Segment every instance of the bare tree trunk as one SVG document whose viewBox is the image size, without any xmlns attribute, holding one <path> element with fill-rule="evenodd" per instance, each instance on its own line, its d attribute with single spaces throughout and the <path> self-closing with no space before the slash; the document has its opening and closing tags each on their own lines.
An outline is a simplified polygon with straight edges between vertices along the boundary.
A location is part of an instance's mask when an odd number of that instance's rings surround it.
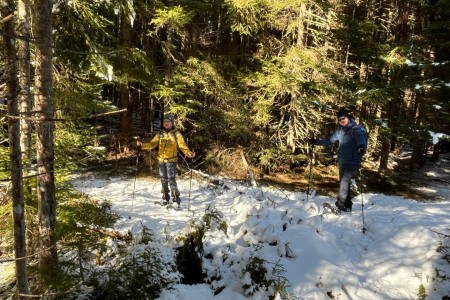
<svg viewBox="0 0 450 300">
<path fill-rule="evenodd" d="M 413 140 L 412 145 L 412 152 L 409 166 L 409 170 L 412 172 L 416 171 L 416 170 L 424 165 L 426 160 L 426 140 L 422 138 L 418 137 Z"/>
<path fill-rule="evenodd" d="M 392 141 L 389 133 L 389 136 L 382 133 L 381 136 L 381 146 L 380 157 L 379 170 L 382 171 L 387 170 L 389 158 L 389 154 L 391 153 L 392 148 Z M 386 118 L 389 122 L 389 126 L 390 128 L 396 125 L 398 120 L 396 120 L 394 116 L 397 111 L 396 99 L 394 96 L 385 107 L 386 113 L 382 118 Z M 391 84 L 394 79 L 395 81 L 395 76 L 388 78 L 388 79 Z"/>
<path fill-rule="evenodd" d="M 38 189 L 38 205 L 40 245 L 39 267 L 51 267 L 57 264 L 58 261 L 56 243 L 56 206 L 54 176 L 54 139 L 53 135 L 54 125 L 52 120 L 53 116 L 53 107 L 51 94 L 52 90 L 52 40 L 51 36 L 52 24 L 52 7 L 51 0 L 35 0 L 33 4 L 34 20 L 33 32 L 36 41 L 35 94 L 36 112 L 38 116 L 43 119 L 36 123 L 37 139 Z"/>
<path fill-rule="evenodd" d="M 442 144 L 442 143 L 441 139 L 438 143 L 434 144 L 433 148 L 433 152 L 430 161 L 434 162 L 439 160 L 439 157 Z"/>
<path fill-rule="evenodd" d="M 379 169 L 380 171 L 384 171 L 387 170 L 388 166 L 389 156 L 391 148 L 391 140 L 390 136 L 386 135 L 383 135 L 381 138 L 381 154 L 380 158 Z"/>
<path fill-rule="evenodd" d="M 30 0 L 18 0 L 18 9 L 19 31 L 22 37 L 18 42 L 19 47 L 18 51 L 19 63 L 19 82 L 20 86 L 19 101 L 19 110 L 22 115 L 29 115 L 31 108 L 30 79 L 30 51 L 28 38 L 30 35 L 29 19 L 30 20 Z M 26 165 L 29 166 L 31 161 L 31 125 L 29 120 L 20 120 L 20 143 L 22 151 L 22 160 L 26 161 Z"/>
<path fill-rule="evenodd" d="M 149 115 L 150 129 L 150 133 L 153 134 L 155 130 L 154 127 L 154 121 L 155 123 L 154 117 L 155 109 L 154 100 L 152 96 L 150 94 L 150 111 Z"/>
<path fill-rule="evenodd" d="M 121 82 L 119 89 L 119 108 L 122 109 L 126 107 L 127 111 L 120 114 L 120 130 L 122 139 L 121 143 L 128 149 L 128 144 L 131 138 L 132 134 L 133 103 L 131 99 L 129 86 L 127 82 Z M 130 45 L 131 26 L 131 22 L 129 17 L 125 10 L 121 10 L 120 27 L 119 35 L 120 45 L 125 49 L 129 49 Z"/>
<path fill-rule="evenodd" d="M 130 139 L 132 135 L 132 115 L 133 109 L 131 100 L 129 87 L 127 83 L 121 83 L 119 89 L 119 108 L 121 109 L 125 108 L 128 110 L 120 114 L 120 129 L 122 140 L 121 142 L 123 146 L 127 147 Z"/>
<path fill-rule="evenodd" d="M 8 122 L 10 151 L 10 162 L 12 185 L 12 203 L 14 226 L 14 249 L 17 287 L 19 296 L 18 299 L 28 299 L 19 295 L 28 295 L 29 291 L 26 255 L 25 212 L 23 187 L 22 166 L 20 140 L 20 121 L 15 118 L 10 118 Z M 17 65 L 15 41 L 14 18 L 15 5 L 13 0 L 2 0 L 1 13 L 3 21 L 3 38 L 5 46 L 5 56 L 6 60 L 5 67 L 5 79 L 7 83 L 8 113 L 11 116 L 19 116 L 18 103 L 18 98 L 19 84 L 17 76 Z"/>
<path fill-rule="evenodd" d="M 172 67 L 173 69 L 172 59 L 170 51 L 170 47 L 166 47 L 164 54 L 165 55 L 164 74 L 164 86 L 168 86 L 172 77 Z M 172 37 L 173 33 L 171 28 L 167 26 L 166 31 L 166 39 L 167 45 L 172 45 Z M 167 113 L 168 103 L 168 102 L 163 99 L 162 106 L 161 104 L 162 109 L 162 113 L 163 115 Z M 161 120 L 161 130 L 162 128 L 162 124 L 163 120 Z"/>
<path fill-rule="evenodd" d="M 385 107 L 386 113 L 382 118 L 388 119 L 389 124 L 389 128 L 390 128 L 398 128 L 401 121 L 400 119 L 401 115 L 401 108 L 403 97 L 401 91 L 397 90 Z M 380 161 L 379 170 L 386 170 L 389 158 L 390 153 L 394 151 L 396 146 L 395 141 L 392 140 L 392 133 L 389 129 L 390 132 L 382 133 L 382 148 L 380 154 Z M 398 76 L 393 75 L 393 76 L 389 78 L 390 85 L 396 84 L 399 80 Z"/>
<path fill-rule="evenodd" d="M 141 124 L 140 133 L 143 138 L 147 132 L 151 132 L 152 127 L 150 122 L 151 118 L 150 115 L 152 112 L 150 109 L 150 95 L 148 100 L 147 98 L 140 102 L 141 109 L 140 113 L 141 117 Z"/>
<path fill-rule="evenodd" d="M 409 168 L 413 172 L 422 166 L 426 163 L 427 151 L 427 141 L 423 134 L 424 133 L 415 132 L 411 138 L 412 147 L 412 151 Z M 414 100 L 412 109 L 411 114 L 411 119 L 413 119 L 416 127 L 420 128 L 422 116 L 422 98 L 413 91 L 409 91 L 405 93 Z"/>
</svg>

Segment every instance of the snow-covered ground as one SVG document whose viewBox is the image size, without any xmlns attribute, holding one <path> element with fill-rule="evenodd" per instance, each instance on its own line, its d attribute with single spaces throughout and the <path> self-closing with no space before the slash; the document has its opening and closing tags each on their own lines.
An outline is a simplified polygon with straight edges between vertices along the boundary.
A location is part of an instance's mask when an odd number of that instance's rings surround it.
<svg viewBox="0 0 450 300">
<path fill-rule="evenodd" d="M 203 216 L 208 205 L 220 211 L 229 226 L 226 234 L 218 230 L 206 233 L 204 241 L 205 254 L 210 254 L 214 259 L 203 258 L 203 270 L 213 282 L 208 284 L 190 285 L 178 284 L 162 292 L 160 299 L 238 299 L 244 299 L 242 285 L 249 279 L 242 271 L 242 263 L 257 252 L 260 257 L 273 264 L 281 264 L 289 281 L 288 292 L 300 299 L 371 299 L 419 299 L 419 286 L 423 286 L 429 299 L 441 299 L 445 295 L 450 296 L 450 264 L 442 259 L 444 254 L 436 251 L 441 244 L 446 241 L 436 232 L 449 234 L 450 224 L 450 213 L 449 198 L 436 202 L 425 203 L 381 194 L 367 193 L 354 199 L 354 212 L 339 215 L 325 214 L 321 205 L 325 202 L 335 202 L 333 198 L 312 194 L 307 199 L 305 193 L 282 190 L 275 187 L 252 187 L 223 179 L 219 185 L 214 185 L 198 176 L 194 179 L 178 178 L 179 187 L 182 194 L 182 209 L 178 211 L 154 204 L 161 199 L 159 179 L 126 178 L 121 176 L 100 179 L 86 174 L 73 179 L 73 183 L 78 190 L 98 199 L 111 201 L 112 210 L 123 217 L 116 223 L 116 229 L 131 232 L 137 236 L 144 225 L 151 229 L 157 237 L 163 237 L 168 231 L 172 236 L 185 235 L 191 230 L 191 221 L 199 219 Z M 267 294 L 256 292 L 252 299 L 267 299 Z M 220 293 L 214 296 L 214 288 L 225 287 Z M 220 274 L 220 282 L 214 280 L 213 274 Z M 361 200 L 365 205 L 362 214 Z M 363 215 L 365 231 L 363 232 Z"/>
<path fill-rule="evenodd" d="M 449 200 L 450 198 L 449 192 L 450 176 L 450 153 L 441 153 L 438 161 L 432 162 L 428 162 L 417 172 L 411 173 L 412 180 L 414 184 L 411 188 L 418 191 L 418 192 L 428 196 L 432 199 L 439 200 Z M 431 157 L 431 154 L 428 156 Z"/>
</svg>

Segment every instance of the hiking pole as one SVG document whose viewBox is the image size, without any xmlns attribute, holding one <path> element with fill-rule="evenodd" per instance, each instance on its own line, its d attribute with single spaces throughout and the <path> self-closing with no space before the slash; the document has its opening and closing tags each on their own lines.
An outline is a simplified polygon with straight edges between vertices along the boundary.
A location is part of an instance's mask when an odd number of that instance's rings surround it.
<svg viewBox="0 0 450 300">
<path fill-rule="evenodd" d="M 141 151 L 141 146 L 137 146 L 138 150 L 136 157 L 136 162 L 135 175 L 133 188 L 132 199 L 132 207 L 134 207 L 135 190 L 135 186 L 136 184 L 138 171 L 139 163 L 139 158 Z M 136 140 L 138 140 L 138 137 L 135 137 Z"/>
<path fill-rule="evenodd" d="M 192 184 L 192 179 L 193 169 L 194 163 L 202 156 L 196 156 L 196 158 L 194 161 L 194 157 L 191 157 L 191 163 L 190 163 L 186 160 L 185 156 L 182 156 L 182 158 L 184 162 L 187 166 L 189 170 L 190 175 L 189 184 L 188 203 L 188 215 L 190 211 L 190 203 Z M 191 151 L 194 152 L 195 154 L 195 151 Z"/>
<path fill-rule="evenodd" d="M 314 144 L 310 142 L 309 149 L 309 162 L 310 166 L 309 171 L 308 185 L 307 190 L 307 194 L 306 201 L 308 202 L 309 197 L 310 189 L 312 178 L 312 168 L 313 162 Z M 312 133 L 311 139 L 312 140 L 314 139 L 314 135 Z"/>
<path fill-rule="evenodd" d="M 192 186 L 192 168 L 194 161 L 193 157 L 191 157 L 190 174 L 189 186 L 188 203 L 188 215 L 190 211 L 191 190 Z"/>
<path fill-rule="evenodd" d="M 362 222 L 363 224 L 362 231 L 364 235 L 367 228 L 365 226 L 364 208 L 364 203 L 363 192 L 363 188 L 362 190 L 363 184 L 362 179 L 363 177 L 361 167 L 359 171 L 360 186 L 359 188 L 361 196 L 361 202 L 362 218 Z"/>
</svg>

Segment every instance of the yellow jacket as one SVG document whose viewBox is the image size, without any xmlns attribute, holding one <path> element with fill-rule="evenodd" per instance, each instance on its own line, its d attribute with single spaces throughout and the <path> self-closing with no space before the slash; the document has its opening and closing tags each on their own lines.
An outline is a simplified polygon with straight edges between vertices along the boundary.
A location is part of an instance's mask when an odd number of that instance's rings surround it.
<svg viewBox="0 0 450 300">
<path fill-rule="evenodd" d="M 151 141 L 146 143 L 142 143 L 142 150 L 150 150 L 158 146 L 159 146 L 158 153 L 158 161 L 163 162 L 177 162 L 177 152 L 179 148 L 187 156 L 191 156 L 192 154 L 185 142 L 182 134 L 175 129 L 168 132 L 162 131 L 156 134 Z M 177 140 L 175 140 L 175 135 Z"/>
</svg>

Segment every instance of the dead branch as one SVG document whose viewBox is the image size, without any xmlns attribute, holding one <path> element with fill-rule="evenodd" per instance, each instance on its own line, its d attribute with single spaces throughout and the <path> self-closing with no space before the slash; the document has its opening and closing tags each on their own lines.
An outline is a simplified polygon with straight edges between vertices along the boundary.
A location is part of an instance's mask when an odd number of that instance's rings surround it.
<svg viewBox="0 0 450 300">
<path fill-rule="evenodd" d="M 247 174 L 249 177 L 253 187 L 257 187 L 256 180 L 255 180 L 253 172 L 250 167 L 245 157 L 244 153 L 242 149 L 240 149 L 240 153 L 242 158 L 242 160 L 247 171 Z"/>
</svg>

